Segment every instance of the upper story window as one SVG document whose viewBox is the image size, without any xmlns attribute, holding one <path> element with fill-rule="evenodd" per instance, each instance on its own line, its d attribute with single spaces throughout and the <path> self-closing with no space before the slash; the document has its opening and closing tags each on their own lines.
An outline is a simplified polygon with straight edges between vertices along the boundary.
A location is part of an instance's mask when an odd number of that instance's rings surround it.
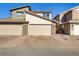
<svg viewBox="0 0 79 59">
<path fill-rule="evenodd" d="M 49 18 L 50 14 L 49 16 L 49 13 L 43 13 L 43 17 Z"/>
<path fill-rule="evenodd" d="M 19 11 L 17 12 L 16 13 L 16 19 L 20 20 L 18 19 L 24 19 L 24 12 L 20 11 Z"/>
<path fill-rule="evenodd" d="M 18 16 L 20 16 L 25 13 L 21 11 L 17 11 L 16 14 Z"/>
</svg>

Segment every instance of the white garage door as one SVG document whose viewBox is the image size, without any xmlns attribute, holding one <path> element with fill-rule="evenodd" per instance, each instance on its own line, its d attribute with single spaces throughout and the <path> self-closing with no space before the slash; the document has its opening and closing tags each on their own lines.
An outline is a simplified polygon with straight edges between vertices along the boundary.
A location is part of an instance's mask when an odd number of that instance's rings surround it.
<svg viewBox="0 0 79 59">
<path fill-rule="evenodd" d="M 28 35 L 51 35 L 51 25 L 29 25 L 28 32 L 29 30 Z"/>
<path fill-rule="evenodd" d="M 79 35 L 79 25 L 78 24 L 74 24 L 74 35 Z"/>
<path fill-rule="evenodd" d="M 10 25 L 5 24 L 7 25 L 0 25 L 0 35 L 22 35 L 22 25 L 14 25 L 8 24 Z"/>
</svg>

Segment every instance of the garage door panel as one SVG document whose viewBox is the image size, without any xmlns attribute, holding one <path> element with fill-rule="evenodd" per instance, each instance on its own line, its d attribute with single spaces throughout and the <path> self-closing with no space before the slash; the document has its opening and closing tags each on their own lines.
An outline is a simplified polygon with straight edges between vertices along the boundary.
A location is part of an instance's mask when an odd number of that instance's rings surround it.
<svg viewBox="0 0 79 59">
<path fill-rule="evenodd" d="M 22 25 L 0 25 L 0 35 L 22 35 Z"/>
<path fill-rule="evenodd" d="M 51 25 L 29 25 L 28 31 L 29 29 L 28 35 L 51 35 Z"/>
</svg>

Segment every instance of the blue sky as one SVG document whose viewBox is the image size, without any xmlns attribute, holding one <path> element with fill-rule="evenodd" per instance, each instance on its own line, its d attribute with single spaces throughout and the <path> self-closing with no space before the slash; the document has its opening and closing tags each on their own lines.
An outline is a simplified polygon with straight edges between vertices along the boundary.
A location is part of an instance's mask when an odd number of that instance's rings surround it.
<svg viewBox="0 0 79 59">
<path fill-rule="evenodd" d="M 16 7 L 25 6 L 29 5 L 31 8 L 31 9 L 35 11 L 36 10 L 38 10 L 43 11 L 41 10 L 45 11 L 44 10 L 53 12 L 52 13 L 52 18 L 56 16 L 58 14 L 68 9 L 76 6 L 79 5 L 79 3 L 0 3 L 0 18 L 3 18 L 11 16 L 9 10 Z"/>
</svg>

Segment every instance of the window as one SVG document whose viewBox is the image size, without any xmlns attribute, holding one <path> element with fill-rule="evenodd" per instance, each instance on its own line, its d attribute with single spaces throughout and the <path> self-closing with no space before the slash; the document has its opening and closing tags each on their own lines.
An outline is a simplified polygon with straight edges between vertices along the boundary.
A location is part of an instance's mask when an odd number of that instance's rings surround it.
<svg viewBox="0 0 79 59">
<path fill-rule="evenodd" d="M 49 13 L 45 13 L 44 12 L 43 17 L 49 18 Z"/>
<path fill-rule="evenodd" d="M 20 11 L 16 12 L 16 18 L 18 19 L 22 19 L 23 17 L 24 12 Z"/>
<path fill-rule="evenodd" d="M 16 13 L 17 16 L 20 16 L 25 13 L 21 11 L 19 11 L 17 12 Z"/>
</svg>

